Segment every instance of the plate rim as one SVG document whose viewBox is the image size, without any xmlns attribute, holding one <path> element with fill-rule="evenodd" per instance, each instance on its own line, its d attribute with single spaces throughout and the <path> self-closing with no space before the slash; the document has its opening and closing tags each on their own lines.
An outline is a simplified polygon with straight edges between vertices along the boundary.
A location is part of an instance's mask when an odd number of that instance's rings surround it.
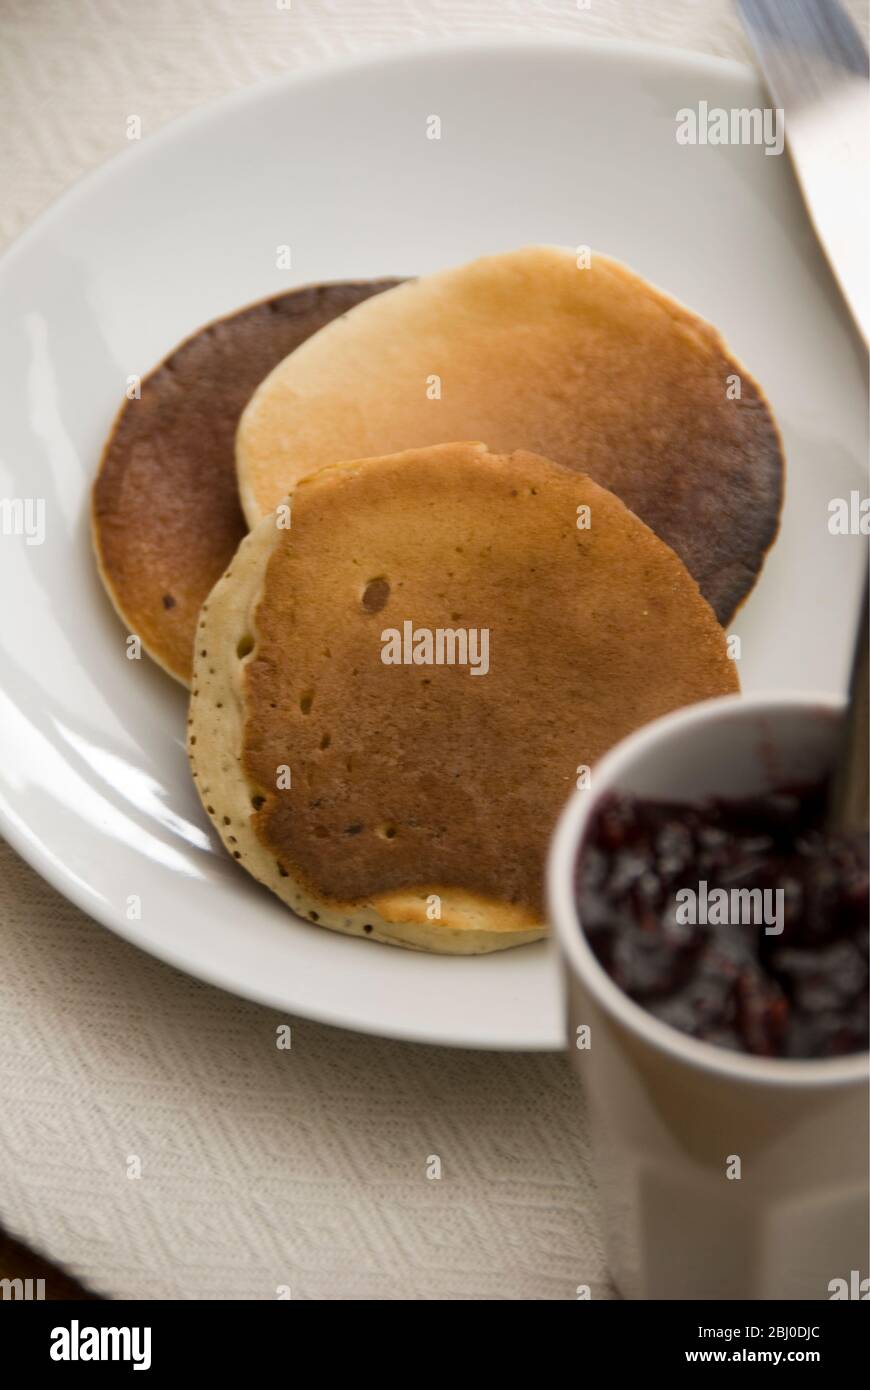
<svg viewBox="0 0 870 1390">
<path fill-rule="evenodd" d="M 71 182 L 11 239 L 0 255 L 0 273 L 5 272 L 29 236 L 43 230 L 53 218 L 112 174 L 123 162 L 143 160 L 173 138 L 210 121 L 221 110 L 254 103 L 269 92 L 316 83 L 348 71 L 356 71 L 371 67 L 396 66 L 433 54 L 481 54 L 528 49 L 560 56 L 572 48 L 579 54 L 595 51 L 653 66 L 670 63 L 688 70 L 707 70 L 712 74 L 753 81 L 757 86 L 763 85 L 762 76 L 750 63 L 647 40 L 620 39 L 602 36 L 519 33 L 487 36 L 479 35 L 425 39 L 334 56 L 296 71 L 284 71 L 226 92 L 166 121 L 143 141 L 132 142 L 132 148 L 120 149 Z"/>
</svg>

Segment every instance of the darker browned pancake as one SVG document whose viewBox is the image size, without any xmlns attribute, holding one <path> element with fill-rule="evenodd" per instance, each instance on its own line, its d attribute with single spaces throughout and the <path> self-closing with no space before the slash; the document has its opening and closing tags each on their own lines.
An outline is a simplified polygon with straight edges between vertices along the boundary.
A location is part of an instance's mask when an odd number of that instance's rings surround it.
<svg viewBox="0 0 870 1390">
<path fill-rule="evenodd" d="M 231 559 L 247 529 L 238 500 L 234 458 L 234 437 L 239 416 L 259 382 L 306 338 L 365 299 L 399 283 L 395 279 L 304 287 L 266 300 L 207 325 L 181 344 L 141 384 L 141 399 L 124 402 L 104 450 L 93 492 L 93 536 L 103 580 L 117 610 L 151 655 L 179 680 L 189 684 L 196 620 L 203 601 Z"/>
</svg>

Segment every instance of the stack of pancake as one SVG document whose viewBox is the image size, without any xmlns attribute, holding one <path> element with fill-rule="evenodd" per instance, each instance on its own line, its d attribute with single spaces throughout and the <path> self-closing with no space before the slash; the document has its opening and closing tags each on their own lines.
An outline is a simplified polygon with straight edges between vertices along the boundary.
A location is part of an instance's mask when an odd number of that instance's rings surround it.
<svg viewBox="0 0 870 1390">
<path fill-rule="evenodd" d="M 93 499 L 93 539 L 104 584 L 126 625 L 169 673 L 191 686 L 189 757 L 200 796 L 227 849 L 241 866 L 319 927 L 432 951 L 481 954 L 543 936 L 542 875 L 546 843 L 559 809 L 575 785 L 589 784 L 597 757 L 632 730 L 669 710 L 739 688 L 722 629 L 753 586 L 778 525 L 784 467 L 778 433 L 760 389 L 710 326 L 614 261 L 596 254 L 587 265 L 562 248 L 537 247 L 489 257 L 415 281 L 336 284 L 289 292 L 205 327 L 142 382 L 141 398 L 125 402 L 104 451 Z"/>
</svg>

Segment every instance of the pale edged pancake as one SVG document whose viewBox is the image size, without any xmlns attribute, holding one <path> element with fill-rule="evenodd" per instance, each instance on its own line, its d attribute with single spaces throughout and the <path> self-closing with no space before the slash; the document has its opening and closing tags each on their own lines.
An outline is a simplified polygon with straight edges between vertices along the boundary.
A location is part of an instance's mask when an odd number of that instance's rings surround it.
<svg viewBox="0 0 870 1390">
<path fill-rule="evenodd" d="M 203 608 L 197 639 L 189 725 L 189 756 L 201 798 L 229 853 L 301 915 L 335 931 L 438 952 L 474 954 L 529 942 L 544 934 L 542 873 L 548 836 L 578 772 L 631 730 L 672 709 L 739 688 L 723 632 L 679 558 L 617 498 L 583 475 L 526 452 L 497 456 L 478 443 L 456 443 L 328 467 L 298 482 L 290 501 L 252 530 Z M 478 632 L 469 654 L 486 674 L 472 675 L 472 664 L 385 664 L 382 657 L 409 621 L 414 632 Z M 488 663 L 483 661 L 482 631 L 488 632 Z"/>
<path fill-rule="evenodd" d="M 131 633 L 139 636 L 146 651 L 177 680 L 189 685 L 195 627 L 202 602 L 228 564 L 247 529 L 238 498 L 234 458 L 234 437 L 240 414 L 258 383 L 306 338 L 365 299 L 397 284 L 396 279 L 366 282 L 325 284 L 296 289 L 257 303 L 203 327 L 175 350 L 141 382 L 141 399 L 124 401 L 104 449 L 92 497 L 92 534 L 101 576 L 112 602 Z"/>
<path fill-rule="evenodd" d="M 615 493 L 680 555 L 723 624 L 751 589 L 777 531 L 782 495 L 783 458 L 778 432 L 759 386 L 731 354 L 713 327 L 620 264 L 594 252 L 589 267 L 579 270 L 575 253 L 559 247 L 534 247 L 496 255 L 410 282 L 362 305 L 312 338 L 261 383 L 241 419 L 236 443 L 241 500 L 250 525 L 271 511 L 295 481 L 325 464 L 459 439 L 484 438 L 495 452 L 530 449 L 589 475 Z"/>
</svg>

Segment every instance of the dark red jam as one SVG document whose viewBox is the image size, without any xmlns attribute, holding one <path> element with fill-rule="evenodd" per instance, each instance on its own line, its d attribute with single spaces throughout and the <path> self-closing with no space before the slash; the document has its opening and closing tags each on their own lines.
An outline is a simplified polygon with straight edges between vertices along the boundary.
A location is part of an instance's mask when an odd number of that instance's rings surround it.
<svg viewBox="0 0 870 1390">
<path fill-rule="evenodd" d="M 697 805 L 668 804 L 614 795 L 603 801 L 591 826 L 577 870 L 577 900 L 583 929 L 598 960 L 617 985 L 658 1019 L 687 1034 L 730 1049 L 765 1057 L 826 1058 L 868 1049 L 868 837 L 830 836 L 823 831 L 825 787 L 815 786 L 744 801 L 714 801 Z"/>
</svg>

